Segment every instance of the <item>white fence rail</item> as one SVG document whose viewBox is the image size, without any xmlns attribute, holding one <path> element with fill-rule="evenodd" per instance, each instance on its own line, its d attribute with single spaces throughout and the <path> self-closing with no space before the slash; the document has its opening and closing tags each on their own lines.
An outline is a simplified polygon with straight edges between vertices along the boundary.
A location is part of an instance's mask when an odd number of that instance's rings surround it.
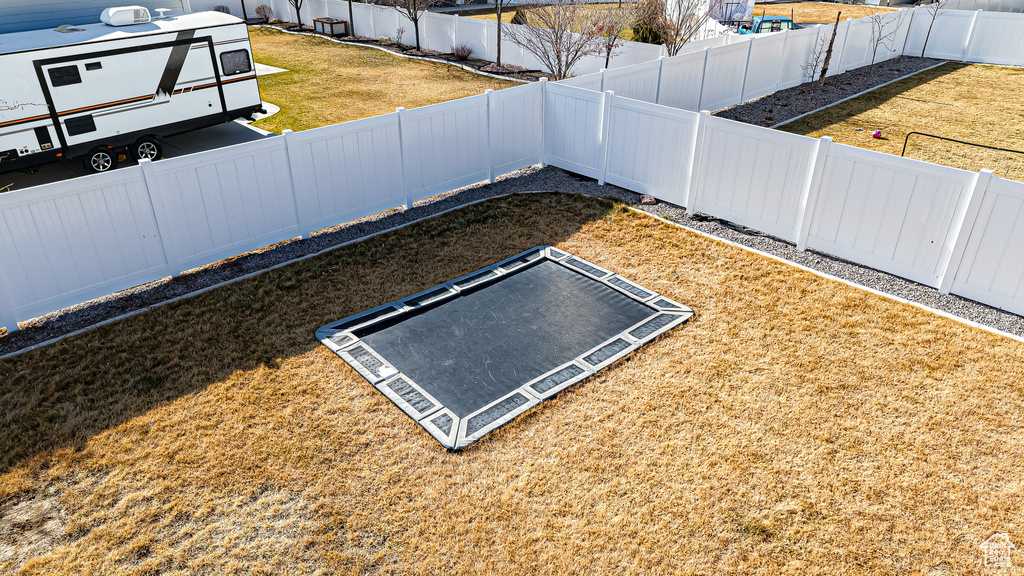
<svg viewBox="0 0 1024 576">
<path fill-rule="evenodd" d="M 732 42 L 720 38 L 678 56 L 574 79 L 557 85 L 541 82 L 454 101 L 318 129 L 0 195 L 0 324 L 13 331 L 20 321 L 280 241 L 391 208 L 542 161 L 776 235 L 804 247 L 815 248 L 1018 313 L 1024 313 L 1024 184 L 891 156 L 697 114 L 679 108 L 704 108 L 799 83 L 802 77 L 791 61 L 815 42 L 819 31 L 802 30 Z M 1001 63 L 1024 64 L 1024 39 L 1001 42 L 983 35 L 1004 36 L 1024 22 L 1024 16 L 978 12 L 952 15 L 942 24 L 949 29 L 933 50 Z M 870 58 L 859 44 L 859 23 L 845 23 L 848 34 L 836 60 L 844 67 Z M 918 8 L 906 42 L 910 52 L 927 24 Z M 771 60 L 782 57 L 782 65 L 766 71 Z"/>
</svg>

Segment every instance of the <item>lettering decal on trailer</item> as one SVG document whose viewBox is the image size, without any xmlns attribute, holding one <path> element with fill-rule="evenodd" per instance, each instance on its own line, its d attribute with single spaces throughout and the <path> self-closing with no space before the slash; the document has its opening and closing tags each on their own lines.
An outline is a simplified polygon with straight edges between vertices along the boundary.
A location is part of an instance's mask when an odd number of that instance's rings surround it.
<svg viewBox="0 0 1024 576">
<path fill-rule="evenodd" d="M 183 43 L 173 46 L 157 89 L 156 94 L 168 97 L 172 95 L 191 45 L 184 42 L 192 39 L 194 35 L 195 30 L 186 30 L 178 33 L 175 41 Z"/>
</svg>

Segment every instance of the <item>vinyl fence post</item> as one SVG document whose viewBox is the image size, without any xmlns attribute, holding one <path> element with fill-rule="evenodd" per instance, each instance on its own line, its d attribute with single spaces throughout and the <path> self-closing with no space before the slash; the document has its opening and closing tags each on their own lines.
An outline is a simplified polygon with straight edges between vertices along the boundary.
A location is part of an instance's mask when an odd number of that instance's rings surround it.
<svg viewBox="0 0 1024 576">
<path fill-rule="evenodd" d="M 982 14 L 983 10 L 976 10 L 973 15 L 970 27 L 964 47 L 961 61 L 966 61 L 970 52 L 970 47 L 974 40 L 977 23 Z"/>
<path fill-rule="evenodd" d="M 660 94 L 665 56 L 660 54 L 658 58 L 659 65 L 657 81 L 655 98 L 654 103 L 659 103 L 660 98 Z"/>
<path fill-rule="evenodd" d="M 824 136 L 819 139 L 813 161 L 809 167 L 806 184 L 802 191 L 796 222 L 797 228 L 796 246 L 798 250 L 802 251 L 806 250 L 811 224 L 820 190 L 826 161 L 832 138 L 828 136 Z"/>
<path fill-rule="evenodd" d="M 158 179 L 152 162 L 148 159 L 142 159 L 138 162 L 143 174 L 143 179 L 152 212 L 160 238 L 161 245 L 170 274 L 173 278 L 179 276 L 183 271 L 173 235 L 175 223 L 168 222 L 164 207 Z"/>
<path fill-rule="evenodd" d="M 496 139 L 492 133 L 493 129 L 492 117 L 493 99 L 494 89 L 485 89 L 486 101 L 486 124 L 487 146 L 488 170 L 488 183 L 494 183 L 495 179 L 495 153 L 494 148 Z"/>
<path fill-rule="evenodd" d="M 289 179 L 291 191 L 296 217 L 296 223 L 302 238 L 309 238 L 311 231 L 307 229 L 307 224 L 304 220 L 302 211 L 299 204 L 298 197 L 298 187 L 296 184 L 296 176 L 301 173 L 297 165 L 297 150 L 298 144 L 294 141 L 295 136 L 293 131 L 289 129 L 282 130 L 285 146 L 285 151 L 287 156 L 289 171 Z"/>
<path fill-rule="evenodd" d="M 602 151 L 602 155 L 598 183 L 599 187 L 605 185 L 606 180 L 609 151 L 609 141 L 612 106 L 614 95 L 614 91 L 607 91 L 603 93 L 602 104 L 602 124 L 600 128 Z"/>
<path fill-rule="evenodd" d="M 706 146 L 707 132 L 707 125 L 710 115 L 710 111 L 702 110 L 699 115 L 695 138 L 688 188 L 685 192 L 683 203 L 687 213 L 692 215 L 697 213 L 699 181 L 700 172 L 705 159 L 704 150 Z"/>
<path fill-rule="evenodd" d="M 976 222 L 983 201 L 993 177 L 993 171 L 989 169 L 983 169 L 978 173 L 974 183 L 968 193 L 965 210 L 962 218 L 958 224 L 955 232 L 950 253 L 943 263 L 938 289 L 943 294 L 949 294 L 961 264 L 966 247 Z"/>
<path fill-rule="evenodd" d="M 742 105 L 745 101 L 745 92 L 747 80 L 749 73 L 751 53 L 754 42 L 753 35 L 748 42 L 748 49 L 741 88 L 739 102 L 736 104 Z"/>
<path fill-rule="evenodd" d="M 906 55 L 906 51 L 907 45 L 911 36 L 913 32 L 913 25 L 914 17 L 919 7 L 915 7 L 910 10 L 911 15 L 906 34 L 902 50 L 901 49 L 900 55 Z"/>
<path fill-rule="evenodd" d="M 703 48 L 704 57 L 702 73 L 700 90 L 698 98 L 697 110 L 701 110 L 703 101 L 703 95 L 704 89 L 707 70 L 708 55 L 709 53 L 708 46 Z"/>
<path fill-rule="evenodd" d="M 539 130 L 540 142 L 540 164 L 541 168 L 547 167 L 546 159 L 547 155 L 546 146 L 546 138 L 545 138 L 547 122 L 547 110 L 546 99 L 548 84 L 548 77 L 541 77 L 539 82 L 541 91 L 540 122 Z"/>
<path fill-rule="evenodd" d="M 403 126 L 403 119 L 407 111 L 404 107 L 399 107 L 395 109 L 398 116 L 399 159 L 401 168 L 400 171 L 402 187 L 405 200 L 404 208 L 407 210 L 412 208 L 413 202 L 410 191 L 406 166 L 406 149 Z"/>
<path fill-rule="evenodd" d="M 605 84 L 607 68 L 601 68 L 599 73 L 601 78 L 600 85 L 600 90 L 598 91 L 604 92 L 605 90 Z"/>
<path fill-rule="evenodd" d="M 8 334 L 15 332 L 19 329 L 15 314 L 14 315 L 10 288 L 8 284 L 9 272 L 0 276 L 0 327 L 6 327 Z"/>
</svg>

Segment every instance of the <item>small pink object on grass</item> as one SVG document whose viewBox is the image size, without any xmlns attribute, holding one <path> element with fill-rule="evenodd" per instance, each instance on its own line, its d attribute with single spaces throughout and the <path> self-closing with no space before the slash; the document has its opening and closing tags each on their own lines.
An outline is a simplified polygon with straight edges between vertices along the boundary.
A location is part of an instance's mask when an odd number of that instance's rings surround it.
<svg viewBox="0 0 1024 576">
<path fill-rule="evenodd" d="M 880 130 L 876 130 L 872 133 L 872 137 L 875 138 L 881 138 L 882 136 L 882 134 Z"/>
</svg>

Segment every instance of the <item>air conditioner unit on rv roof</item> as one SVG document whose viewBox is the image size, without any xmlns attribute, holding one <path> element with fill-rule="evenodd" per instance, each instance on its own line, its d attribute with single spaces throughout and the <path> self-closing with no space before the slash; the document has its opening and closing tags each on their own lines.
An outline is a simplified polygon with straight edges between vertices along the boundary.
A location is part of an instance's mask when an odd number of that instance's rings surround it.
<svg viewBox="0 0 1024 576">
<path fill-rule="evenodd" d="M 103 10 L 101 17 L 101 21 L 107 25 L 116 26 L 128 26 L 128 25 L 149 23 L 152 19 L 147 8 L 140 6 L 124 6 L 122 7 L 113 7 Z"/>
</svg>

